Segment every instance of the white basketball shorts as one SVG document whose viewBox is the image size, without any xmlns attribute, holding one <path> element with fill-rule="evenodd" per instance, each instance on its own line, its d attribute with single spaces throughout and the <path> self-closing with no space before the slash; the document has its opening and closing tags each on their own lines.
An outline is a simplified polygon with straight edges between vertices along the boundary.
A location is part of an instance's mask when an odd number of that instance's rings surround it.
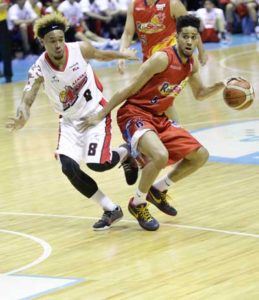
<svg viewBox="0 0 259 300">
<path fill-rule="evenodd" d="M 82 121 L 74 120 L 72 121 L 64 118 L 60 118 L 60 128 L 58 145 L 56 151 L 57 155 L 63 154 L 71 158 L 80 164 L 80 162 L 89 163 L 101 163 L 110 162 L 112 157 L 112 152 L 110 147 L 111 137 L 111 118 L 109 114 L 108 116 L 95 126 L 89 128 L 83 132 L 79 132 L 79 126 Z M 97 109 L 96 112 L 102 109 L 103 106 L 100 104 Z"/>
</svg>

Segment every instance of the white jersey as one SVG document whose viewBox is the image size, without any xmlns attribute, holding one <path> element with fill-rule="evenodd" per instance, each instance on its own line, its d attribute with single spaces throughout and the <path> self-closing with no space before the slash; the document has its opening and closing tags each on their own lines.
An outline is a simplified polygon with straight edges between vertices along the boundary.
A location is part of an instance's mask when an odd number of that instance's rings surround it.
<svg viewBox="0 0 259 300">
<path fill-rule="evenodd" d="M 55 111 L 64 117 L 73 120 L 79 120 L 95 111 L 103 97 L 101 89 L 97 82 L 91 66 L 83 57 L 81 52 L 79 43 L 75 42 L 76 43 L 65 43 L 65 50 L 67 53 L 67 61 L 63 70 L 57 70 L 50 60 L 46 52 L 42 54 L 31 68 L 29 72 L 29 81 L 24 90 L 30 89 L 30 79 L 33 81 L 40 77 L 43 77 L 43 87 Z"/>
</svg>

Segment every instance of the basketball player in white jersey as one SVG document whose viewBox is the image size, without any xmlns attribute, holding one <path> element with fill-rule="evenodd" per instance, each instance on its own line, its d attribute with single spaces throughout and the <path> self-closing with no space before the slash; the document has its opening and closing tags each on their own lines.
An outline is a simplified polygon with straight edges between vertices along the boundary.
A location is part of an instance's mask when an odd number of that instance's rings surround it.
<svg viewBox="0 0 259 300">
<path fill-rule="evenodd" d="M 127 184 L 132 185 L 137 181 L 138 169 L 126 146 L 118 147 L 115 152 L 110 150 L 111 130 L 111 119 L 110 115 L 97 125 L 82 131 L 80 126 L 87 116 L 101 110 L 106 103 L 102 93 L 102 85 L 96 77 L 88 60 L 92 59 L 103 60 L 111 60 L 121 58 L 136 60 L 136 52 L 131 50 L 124 54 L 112 51 L 100 51 L 85 42 L 65 43 L 64 34 L 67 28 L 67 21 L 62 15 L 50 14 L 39 19 L 35 22 L 34 29 L 35 34 L 46 50 L 31 67 L 28 74 L 28 81 L 24 89 L 22 100 L 17 110 L 17 115 L 9 119 L 6 125 L 11 131 L 22 128 L 29 119 L 31 107 L 42 84 L 55 111 L 60 115 L 60 136 L 56 154 L 61 163 L 63 172 L 78 191 L 100 204 L 104 211 L 100 220 L 94 224 L 93 230 L 109 229 L 112 223 L 122 218 L 123 214 L 121 208 L 110 200 L 98 187 L 95 181 L 80 169 L 79 163 L 83 161 L 90 169 L 101 172 L 112 168 L 121 161 L 125 173 Z"/>
</svg>

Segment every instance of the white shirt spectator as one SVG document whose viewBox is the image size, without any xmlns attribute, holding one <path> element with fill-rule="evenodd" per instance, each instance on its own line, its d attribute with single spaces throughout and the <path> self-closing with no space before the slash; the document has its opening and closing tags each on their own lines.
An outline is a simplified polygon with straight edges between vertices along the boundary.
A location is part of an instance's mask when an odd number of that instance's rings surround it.
<svg viewBox="0 0 259 300">
<path fill-rule="evenodd" d="M 217 29 L 217 23 L 219 19 L 225 23 L 225 19 L 224 15 L 223 10 L 218 8 L 214 8 L 210 11 L 209 11 L 205 8 L 201 8 L 196 11 L 196 17 L 200 18 L 205 29 L 212 28 Z"/>
<path fill-rule="evenodd" d="M 81 9 L 83 13 L 86 13 L 91 11 L 89 0 L 81 0 L 79 3 Z"/>
<path fill-rule="evenodd" d="M 123 11 L 127 12 L 129 4 L 131 1 L 132 0 L 117 0 L 118 9 L 122 11 Z"/>
<path fill-rule="evenodd" d="M 13 30 L 13 29 L 15 26 L 14 21 L 17 20 L 28 20 L 32 19 L 33 20 L 37 19 L 38 16 L 37 15 L 32 8 L 30 4 L 26 2 L 22 9 L 16 4 L 12 5 L 8 11 L 8 26 L 9 30 Z"/>
<path fill-rule="evenodd" d="M 58 12 L 59 10 L 65 17 L 72 26 L 76 26 L 80 24 L 80 22 L 83 18 L 83 14 L 81 10 L 80 4 L 76 2 L 71 3 L 67 0 L 66 0 L 60 4 L 58 8 Z"/>
</svg>

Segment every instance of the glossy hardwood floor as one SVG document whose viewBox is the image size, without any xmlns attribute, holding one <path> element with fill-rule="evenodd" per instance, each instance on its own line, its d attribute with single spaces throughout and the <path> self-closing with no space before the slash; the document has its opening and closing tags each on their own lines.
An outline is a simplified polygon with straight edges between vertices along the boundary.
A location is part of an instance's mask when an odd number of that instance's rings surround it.
<svg viewBox="0 0 259 300">
<path fill-rule="evenodd" d="M 130 187 L 125 184 L 122 170 L 117 168 L 103 174 L 94 173 L 87 170 L 99 183 L 100 187 L 117 203 L 122 206 L 125 218 L 108 231 L 100 232 L 91 231 L 92 224 L 100 217 L 102 212 L 96 204 L 86 199 L 73 188 L 61 172 L 60 167 L 53 156 L 57 140 L 58 117 L 52 111 L 45 96 L 41 91 L 32 109 L 30 121 L 24 129 L 15 133 L 10 133 L 3 127 L 8 116 L 13 114 L 21 96 L 24 83 L 16 83 L 0 86 L 0 138 L 1 142 L 0 153 L 0 245 L 0 284 L 4 276 L 35 276 L 83 279 L 77 284 L 40 296 L 39 299 L 108 300 L 141 299 L 182 300 L 259 300 L 259 164 L 236 164 L 225 162 L 210 161 L 199 171 L 175 185 L 169 193 L 179 213 L 177 217 L 172 218 L 161 213 L 154 207 L 149 206 L 152 213 L 159 221 L 162 227 L 156 232 L 147 232 L 141 229 L 127 210 L 128 199 L 133 195 L 135 187 Z M 193 130 L 251 120 L 259 120 L 259 98 L 257 97 L 252 107 L 244 111 L 234 111 L 224 105 L 221 93 L 205 102 L 194 101 L 188 87 L 176 101 L 176 106 L 181 122 L 186 129 Z M 210 52 L 210 61 L 201 71 L 204 82 L 208 84 L 231 75 L 242 75 L 251 81 L 254 86 L 256 94 L 259 95 L 258 52 L 256 45 L 247 46 Z M 105 94 L 107 98 L 121 86 L 124 86 L 139 65 L 129 65 L 126 74 L 122 76 L 112 69 L 96 70 L 105 88 Z M 122 141 L 114 117 L 113 128 L 113 146 L 119 145 Z M 5 300 L 4 291 L 0 289 L 0 299 Z"/>
</svg>

